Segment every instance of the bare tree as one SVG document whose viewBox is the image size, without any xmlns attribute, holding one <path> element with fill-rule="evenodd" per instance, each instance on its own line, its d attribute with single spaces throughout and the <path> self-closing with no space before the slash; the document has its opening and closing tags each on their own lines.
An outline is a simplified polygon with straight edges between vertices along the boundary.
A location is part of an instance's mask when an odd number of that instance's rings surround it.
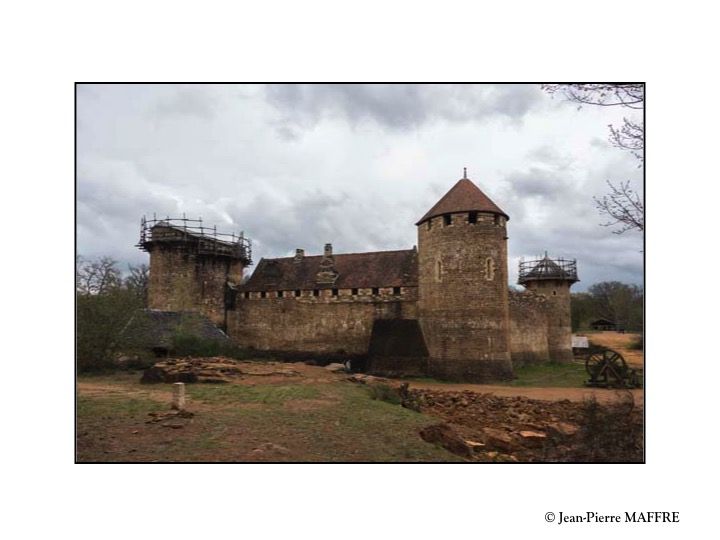
<svg viewBox="0 0 720 540">
<path fill-rule="evenodd" d="M 122 283 L 122 277 L 115 260 L 110 257 L 104 257 L 94 260 L 86 260 L 79 256 L 76 259 L 76 291 L 81 294 L 90 295 L 95 295 L 104 294 L 113 289 L 119 287 Z"/>
<path fill-rule="evenodd" d="M 582 106 L 589 105 L 610 107 L 617 106 L 635 110 L 644 110 L 644 84 L 546 84 L 541 87 L 551 95 L 561 93 L 565 98 Z M 610 193 L 601 197 L 594 197 L 595 204 L 600 213 L 611 219 L 602 226 L 619 226 L 613 233 L 620 234 L 630 230 L 644 231 L 644 204 L 641 195 L 630 188 L 630 182 L 626 181 L 616 185 L 609 180 Z M 644 121 L 625 117 L 620 127 L 609 125 L 610 134 L 609 139 L 613 146 L 629 151 L 639 161 L 638 168 L 644 165 Z"/>
<path fill-rule="evenodd" d="M 137 296 L 143 300 L 143 304 L 145 305 L 147 300 L 148 284 L 149 280 L 149 267 L 145 263 L 138 266 L 128 265 L 130 274 L 125 278 L 124 283 L 127 289 L 133 291 Z"/>
</svg>

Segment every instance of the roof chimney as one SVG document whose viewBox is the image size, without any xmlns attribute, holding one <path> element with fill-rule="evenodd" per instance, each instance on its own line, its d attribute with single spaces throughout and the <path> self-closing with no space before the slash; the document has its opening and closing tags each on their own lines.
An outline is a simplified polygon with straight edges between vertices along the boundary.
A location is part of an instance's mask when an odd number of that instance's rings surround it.
<svg viewBox="0 0 720 540">
<path fill-rule="evenodd" d="M 298 248 L 297 247 L 296 252 L 294 259 L 295 262 L 298 263 L 302 261 L 304 257 L 304 249 Z"/>
<path fill-rule="evenodd" d="M 324 249 L 324 256 L 327 257 L 331 257 L 333 253 L 332 248 L 332 244 L 330 243 L 326 243 Z"/>
</svg>

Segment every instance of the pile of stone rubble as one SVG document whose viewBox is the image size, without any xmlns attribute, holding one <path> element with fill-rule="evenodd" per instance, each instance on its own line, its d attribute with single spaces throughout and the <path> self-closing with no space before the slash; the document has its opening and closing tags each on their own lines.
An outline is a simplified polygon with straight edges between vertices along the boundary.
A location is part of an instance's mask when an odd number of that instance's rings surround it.
<svg viewBox="0 0 720 540">
<path fill-rule="evenodd" d="M 210 357 L 206 358 L 190 358 L 166 359 L 157 363 L 144 371 L 141 382 L 146 383 L 174 383 L 178 382 L 191 383 L 229 383 L 247 376 L 299 376 L 300 372 L 285 364 L 277 362 L 246 362 L 224 357 Z"/>
</svg>

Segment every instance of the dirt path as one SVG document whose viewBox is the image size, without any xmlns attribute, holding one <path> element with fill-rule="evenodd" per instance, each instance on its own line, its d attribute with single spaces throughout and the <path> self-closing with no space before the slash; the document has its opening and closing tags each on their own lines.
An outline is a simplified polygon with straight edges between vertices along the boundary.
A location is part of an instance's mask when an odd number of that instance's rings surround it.
<svg viewBox="0 0 720 540">
<path fill-rule="evenodd" d="M 593 388 L 538 387 L 513 387 L 494 385 L 455 383 L 411 382 L 409 388 L 416 388 L 446 391 L 470 391 L 483 394 L 487 393 L 503 397 L 518 396 L 547 401 L 559 401 L 564 399 L 579 402 L 594 395 L 598 402 L 609 403 L 617 400 L 619 395 L 617 390 Z M 644 402 L 643 389 L 630 390 L 637 405 L 642 406 Z"/>
<path fill-rule="evenodd" d="M 630 346 L 641 334 L 629 333 L 622 333 L 610 331 L 604 331 L 585 334 L 592 343 L 596 345 L 600 345 L 617 351 L 621 353 L 626 361 L 631 367 L 638 368 L 642 368 L 644 361 L 644 354 L 642 350 L 629 349 Z"/>
</svg>

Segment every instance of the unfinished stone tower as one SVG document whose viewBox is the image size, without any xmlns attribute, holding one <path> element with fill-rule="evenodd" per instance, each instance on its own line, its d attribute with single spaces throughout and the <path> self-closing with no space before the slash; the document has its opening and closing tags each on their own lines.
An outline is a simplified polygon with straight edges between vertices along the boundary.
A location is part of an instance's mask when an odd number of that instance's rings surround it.
<svg viewBox="0 0 720 540">
<path fill-rule="evenodd" d="M 418 250 L 419 318 L 429 353 L 428 367 L 430 374 L 441 378 L 463 380 L 485 380 L 512 377 L 512 367 L 510 353 L 510 330 L 508 298 L 507 242 L 506 223 L 509 217 L 475 185 L 467 178 L 466 174 L 416 223 L 418 230 Z"/>
<path fill-rule="evenodd" d="M 242 235 L 216 233 L 216 228 L 203 227 L 202 220 L 192 220 L 184 218 L 149 219 L 141 218 L 141 237 L 138 246 L 150 254 L 150 268 L 148 290 L 148 308 L 165 311 L 198 311 L 223 328 L 227 326 L 227 307 L 226 296 L 228 283 L 240 284 L 245 266 L 251 265 L 251 243 Z"/>
<path fill-rule="evenodd" d="M 573 284 L 578 281 L 577 272 L 577 264 L 575 260 L 555 259 L 548 258 L 547 252 L 543 258 L 529 261 L 521 261 L 519 271 L 518 283 L 533 293 L 544 296 L 546 300 L 545 307 L 547 326 L 547 333 L 548 353 L 551 360 L 559 362 L 569 362 L 573 360 L 571 322 L 570 289 Z"/>
</svg>

